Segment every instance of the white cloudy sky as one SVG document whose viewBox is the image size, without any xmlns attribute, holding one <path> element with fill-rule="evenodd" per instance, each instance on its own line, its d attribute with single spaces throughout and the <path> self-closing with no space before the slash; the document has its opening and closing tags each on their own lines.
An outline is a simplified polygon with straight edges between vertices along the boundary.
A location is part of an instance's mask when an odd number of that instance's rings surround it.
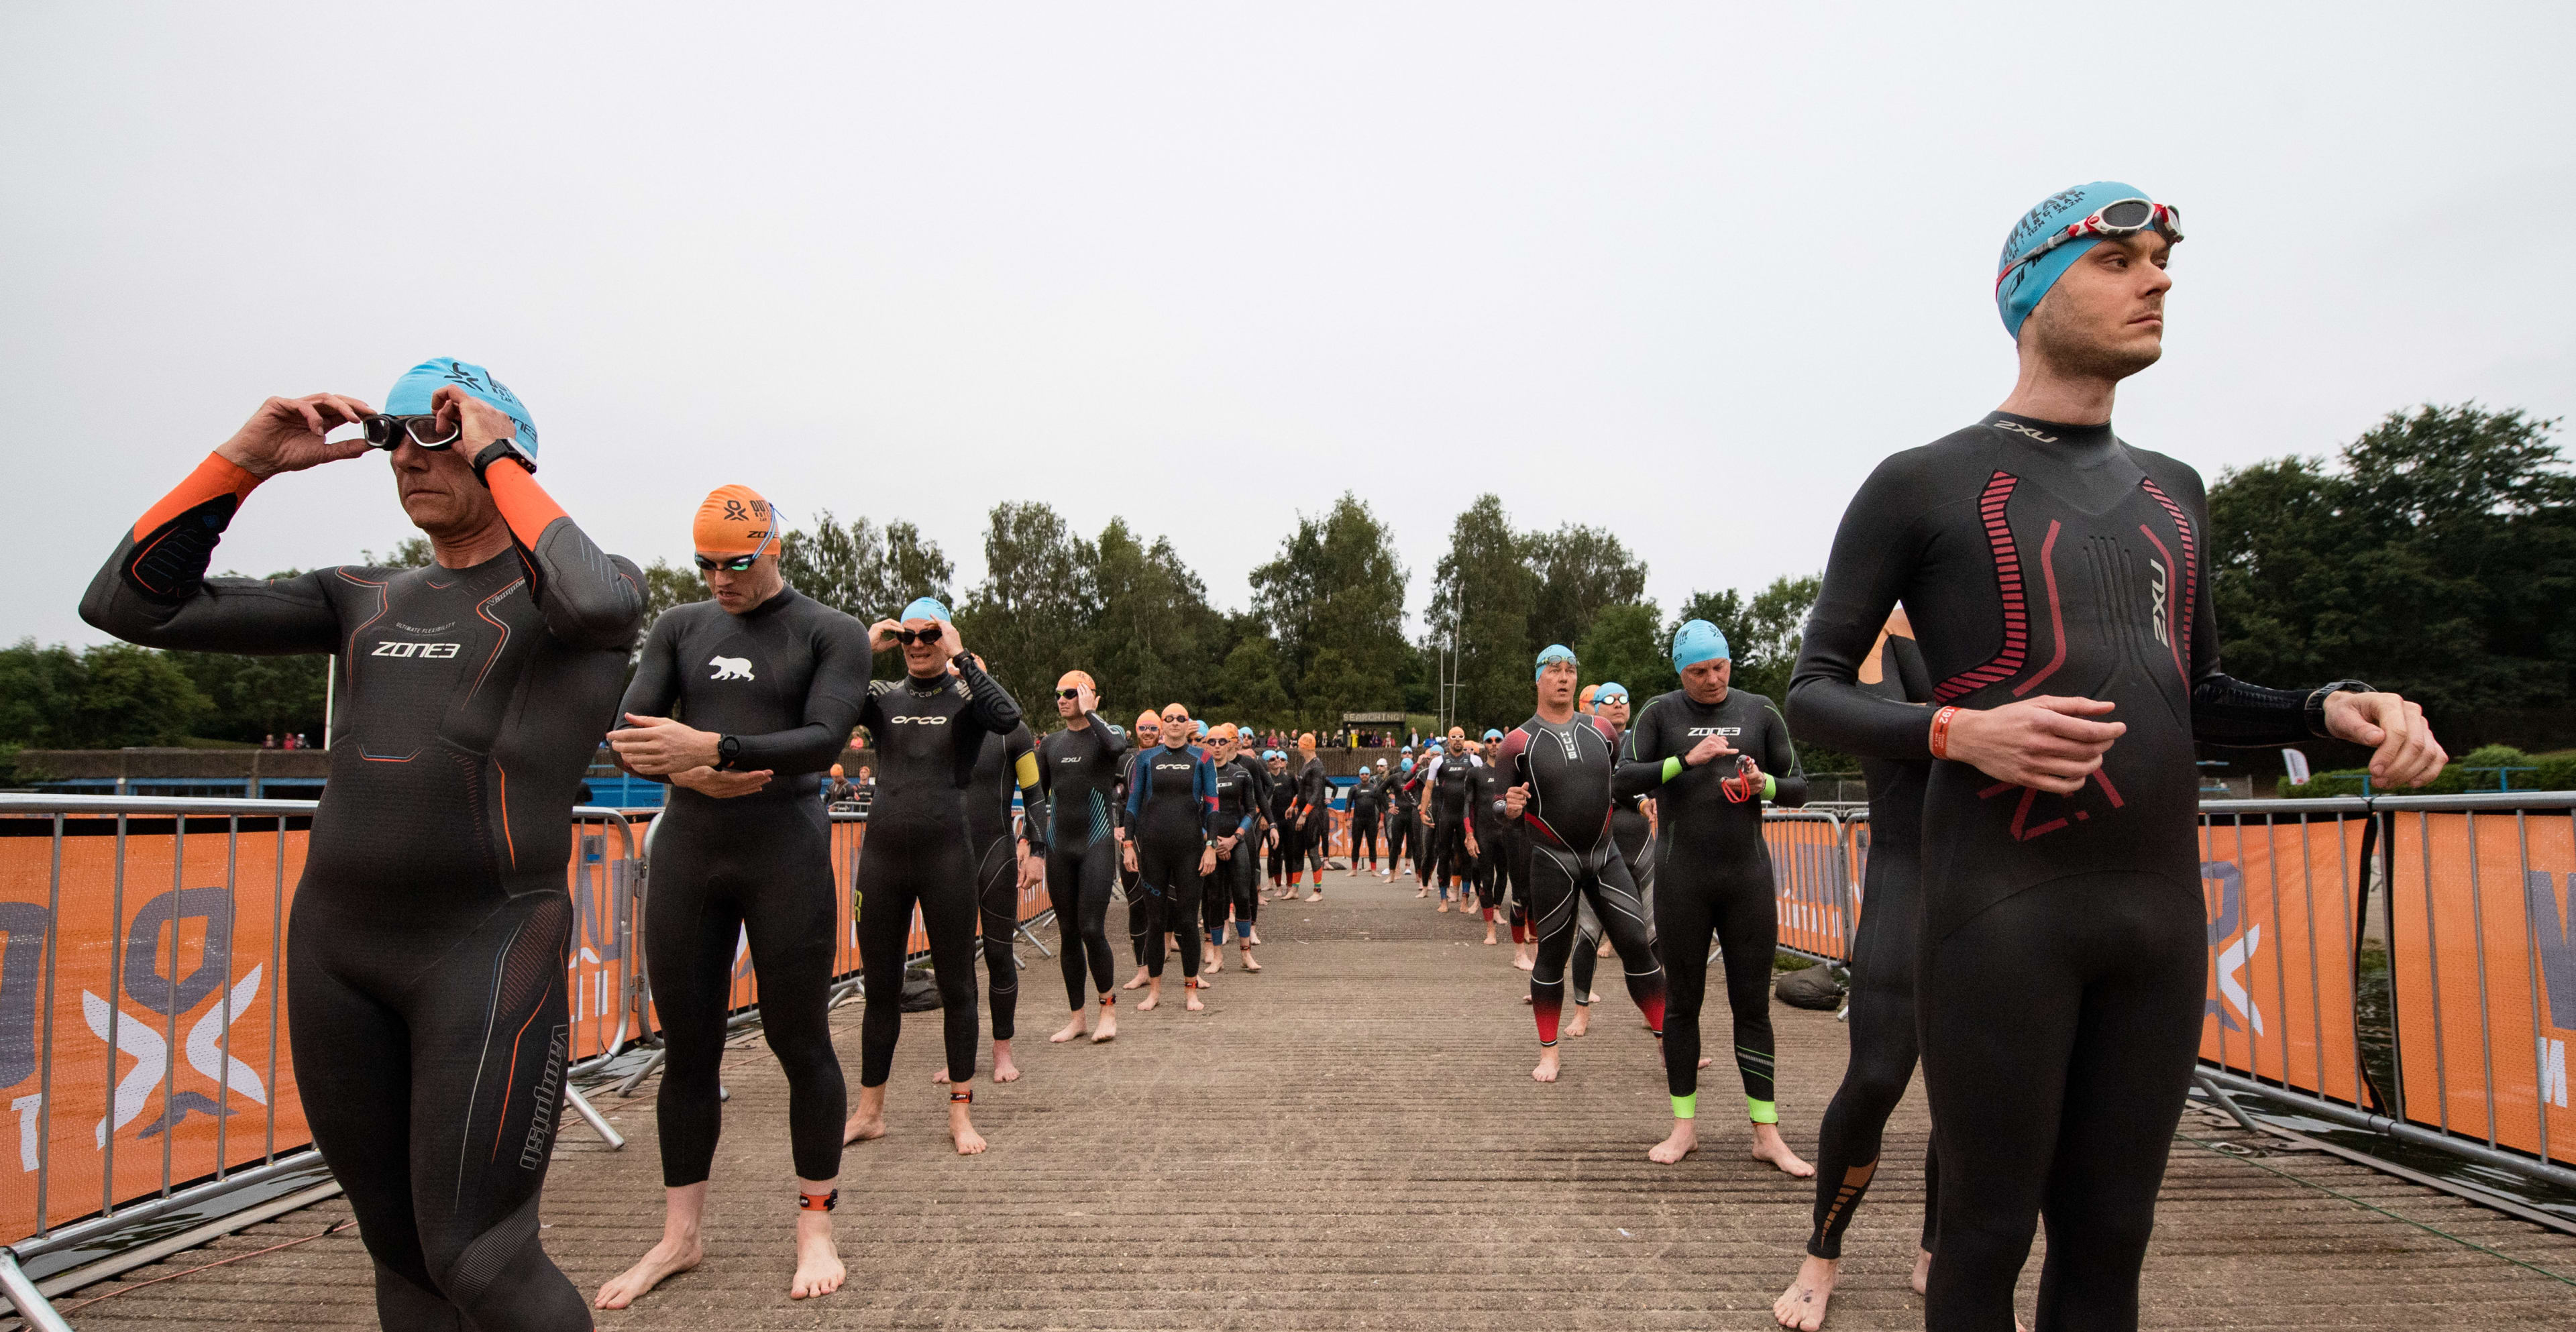
<svg viewBox="0 0 2576 1332">
<path fill-rule="evenodd" d="M 2013 362 L 1990 301 L 1993 256 L 2007 227 L 2042 193 L 2091 178 L 2127 179 L 2186 210 L 2166 360 L 2122 393 L 2121 431 L 2204 468 L 2332 447 L 2393 407 L 2472 398 L 2558 416 L 2576 407 L 2569 216 L 2576 208 L 2576 9 L 2564 5 L 2104 6 L 1022 5 L 104 5 L 20 2 L 0 11 L 0 392 L 19 541 L 0 598 L 0 636 L 94 641 L 73 607 L 115 535 L 269 392 L 381 393 L 403 367 L 430 354 L 482 360 L 523 394 L 543 433 L 543 480 L 606 546 L 642 558 L 684 556 L 688 511 L 716 483 L 748 482 L 788 507 L 918 521 L 975 580 L 984 512 L 999 499 L 1048 499 L 1085 531 L 1119 513 L 1171 539 L 1229 606 L 1293 520 L 1353 488 L 1395 524 L 1421 603 L 1453 513 L 1488 489 L 1524 524 L 1609 523 L 1648 561 L 1659 600 L 1819 568 L 1839 509 L 1874 459 L 1973 419 L 2008 390 Z M 236 522 L 218 563 L 251 571 L 342 561 L 406 532 L 378 459 L 273 481 Z"/>
</svg>

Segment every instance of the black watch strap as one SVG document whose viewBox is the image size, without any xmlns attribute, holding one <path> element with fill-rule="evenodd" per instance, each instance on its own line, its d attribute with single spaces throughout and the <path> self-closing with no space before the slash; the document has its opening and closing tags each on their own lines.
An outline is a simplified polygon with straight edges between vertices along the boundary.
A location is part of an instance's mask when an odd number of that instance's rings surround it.
<svg viewBox="0 0 2576 1332">
<path fill-rule="evenodd" d="M 735 735 L 724 735 L 719 740 L 717 748 L 718 760 L 715 766 L 720 770 L 733 770 L 740 757 L 743 742 Z"/>
<path fill-rule="evenodd" d="M 2364 693 L 2377 692 L 2372 685 L 2362 681 L 2348 679 L 2333 682 L 2319 687 L 2309 693 L 2303 707 L 2303 720 L 2309 733 L 2320 738 L 2332 738 L 2325 722 L 2325 702 L 2332 694 L 2344 692 Z"/>
<path fill-rule="evenodd" d="M 504 458 L 516 459 L 523 468 L 532 475 L 536 469 L 535 460 L 519 446 L 514 437 L 506 437 L 495 441 L 476 454 L 470 463 L 476 479 L 488 485 L 486 474 L 490 466 Z"/>
</svg>

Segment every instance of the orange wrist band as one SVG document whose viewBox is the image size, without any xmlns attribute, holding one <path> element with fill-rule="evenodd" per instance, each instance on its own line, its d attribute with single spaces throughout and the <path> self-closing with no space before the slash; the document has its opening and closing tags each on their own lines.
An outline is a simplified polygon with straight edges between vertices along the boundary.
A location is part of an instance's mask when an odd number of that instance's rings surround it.
<svg viewBox="0 0 2576 1332">
<path fill-rule="evenodd" d="M 1955 705 L 1943 707 L 1936 711 L 1930 724 L 1929 748 L 1932 758 L 1947 760 L 1949 731 L 1955 717 L 1961 710 Z"/>
</svg>

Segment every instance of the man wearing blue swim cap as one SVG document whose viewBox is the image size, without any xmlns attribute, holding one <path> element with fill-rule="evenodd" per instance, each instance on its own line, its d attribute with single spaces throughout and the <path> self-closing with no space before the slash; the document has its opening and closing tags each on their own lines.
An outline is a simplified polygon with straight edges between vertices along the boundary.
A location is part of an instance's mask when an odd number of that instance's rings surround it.
<svg viewBox="0 0 2576 1332">
<path fill-rule="evenodd" d="M 1861 758 L 1931 764 L 1922 802 L 1922 921 L 1915 997 L 1941 1179 L 1925 1323 L 1934 1332 L 2009 1326 L 2016 1283 L 2044 1205 L 2050 1227 L 2037 1327 L 2134 1327 L 2139 1278 L 2168 1147 L 2193 1075 L 2204 1015 L 2208 945 L 2199 866 L 2197 743 L 2270 747 L 2330 735 L 2374 746 L 2373 780 L 2414 786 L 2438 772 L 2444 756 L 2412 703 L 2351 680 L 2291 691 L 2250 685 L 2222 673 L 2209 588 L 2210 529 L 2203 480 L 2188 464 L 2126 443 L 2111 428 L 2117 385 L 2161 356 L 2170 253 L 2181 236 L 2174 209 L 2127 185 L 2101 181 L 2048 195 L 2009 231 L 1993 291 L 2018 361 L 2016 382 L 2000 408 L 1962 431 L 1886 459 L 1860 488 L 1839 528 L 1792 683 L 1790 707 L 1807 738 Z M 1929 706 L 1882 697 L 1859 683 L 1891 611 L 1902 602 L 1931 682 Z M 1833 1266 L 1815 1253 L 1774 1308 L 1782 1324 L 1812 1328 L 1823 1322 Z"/>
</svg>

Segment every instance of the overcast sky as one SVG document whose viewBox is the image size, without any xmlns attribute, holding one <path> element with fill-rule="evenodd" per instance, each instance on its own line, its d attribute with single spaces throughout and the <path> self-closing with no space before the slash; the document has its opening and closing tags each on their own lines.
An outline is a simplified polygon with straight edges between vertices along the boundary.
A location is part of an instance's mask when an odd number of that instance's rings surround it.
<svg viewBox="0 0 2576 1332">
<path fill-rule="evenodd" d="M 1975 419 L 2009 390 L 2013 357 L 1990 300 L 1996 249 L 2024 208 L 2057 187 L 2120 178 L 2184 210 L 2165 360 L 2121 392 L 2120 433 L 2203 469 L 2331 448 L 2395 407 L 2473 399 L 2556 417 L 2576 408 L 2574 6 L 2506 5 L 1835 7 L 1396 5 L 661 6 L 17 4 L 0 8 L 0 396 L 19 537 L 0 597 L 0 639 L 97 641 L 74 607 L 119 532 L 271 393 L 348 391 L 376 403 L 402 368 L 433 354 L 483 361 L 522 395 L 542 432 L 542 481 L 606 548 L 683 560 L 690 510 L 717 483 L 747 482 L 796 514 L 917 521 L 975 582 L 986 510 L 1002 499 L 1046 499 L 1086 533 L 1118 514 L 1171 540 L 1226 607 L 1295 521 L 1354 489 L 1393 524 L 1421 607 L 1455 512 L 1491 489 L 1521 525 L 1610 524 L 1648 564 L 1657 600 L 1819 569 L 1841 507 L 1874 461 Z M 236 521 L 216 564 L 250 572 L 348 561 L 408 534 L 380 457 L 271 481 Z"/>
</svg>

